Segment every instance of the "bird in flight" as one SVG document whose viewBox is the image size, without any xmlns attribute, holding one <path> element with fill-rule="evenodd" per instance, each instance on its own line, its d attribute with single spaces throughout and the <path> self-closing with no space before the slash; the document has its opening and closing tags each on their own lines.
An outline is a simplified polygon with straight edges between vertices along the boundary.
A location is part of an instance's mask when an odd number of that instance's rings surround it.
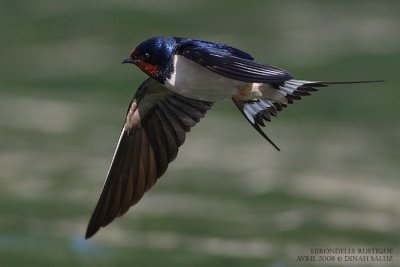
<svg viewBox="0 0 400 267">
<path fill-rule="evenodd" d="M 363 83 L 376 81 L 331 82 L 294 79 L 286 70 L 274 66 L 257 63 L 251 55 L 243 51 L 224 44 L 187 38 L 169 37 L 153 37 L 139 44 L 122 63 L 134 64 L 149 76 L 139 87 L 128 108 L 124 124 L 100 197 L 87 227 L 86 238 L 93 236 L 98 230 L 112 222 L 115 218 L 124 214 L 131 206 L 135 205 L 166 171 L 168 164 L 176 158 L 180 146 L 184 143 L 186 135 L 200 120 L 216 101 L 230 98 L 254 129 L 278 150 L 278 146 L 263 132 L 264 121 L 269 121 L 287 106 L 321 88 L 333 84 Z"/>
</svg>

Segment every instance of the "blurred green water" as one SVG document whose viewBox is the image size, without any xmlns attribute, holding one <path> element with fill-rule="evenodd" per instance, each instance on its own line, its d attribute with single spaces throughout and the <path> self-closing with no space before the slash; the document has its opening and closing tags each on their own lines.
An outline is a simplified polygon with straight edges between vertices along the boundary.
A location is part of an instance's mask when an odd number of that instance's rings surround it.
<svg viewBox="0 0 400 267">
<path fill-rule="evenodd" d="M 322 266 L 326 263 L 296 263 L 296 256 L 307 254 L 312 247 L 392 247 L 398 256 L 399 241 L 399 133 L 398 117 L 400 46 L 398 11 L 400 7 L 397 1 L 257 1 L 247 2 L 218 1 L 85 1 L 76 2 L 46 1 L 0 1 L 0 8 L 0 164 L 2 172 L 0 194 L 0 266 L 123 266 L 127 265 L 150 266 Z M 289 108 L 269 125 L 267 130 L 284 151 L 277 153 L 254 132 L 228 101 L 218 104 L 190 134 L 177 159 L 157 186 L 129 213 L 101 231 L 90 242 L 82 239 L 87 221 L 100 191 L 127 105 L 137 86 L 146 77 L 139 70 L 118 64 L 138 42 L 155 35 L 187 36 L 228 43 L 248 51 L 260 61 L 284 67 L 299 78 L 328 80 L 385 79 L 386 83 L 366 86 L 358 85 L 329 88 Z M 396 261 L 378 266 L 397 266 Z M 342 262 L 328 266 L 349 266 Z"/>
</svg>

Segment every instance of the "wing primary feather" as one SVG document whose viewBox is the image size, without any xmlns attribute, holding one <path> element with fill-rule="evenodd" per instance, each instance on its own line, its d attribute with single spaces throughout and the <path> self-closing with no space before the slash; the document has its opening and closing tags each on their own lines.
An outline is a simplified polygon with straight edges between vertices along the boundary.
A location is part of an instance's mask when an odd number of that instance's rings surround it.
<svg viewBox="0 0 400 267">
<path fill-rule="evenodd" d="M 107 191 L 110 196 L 111 200 L 108 201 L 108 208 L 104 210 L 106 210 L 106 217 L 102 223 L 104 225 L 109 224 L 113 219 L 119 215 L 122 199 L 124 193 L 122 189 L 122 185 L 123 173 L 128 160 L 126 160 L 129 156 L 129 152 L 127 152 L 131 145 L 128 139 L 128 135 L 124 135 L 123 140 L 124 142 L 120 143 L 119 151 L 116 153 L 121 155 L 121 158 L 117 158 L 110 171 L 109 177 L 106 182 L 111 186 Z"/>
<path fill-rule="evenodd" d="M 204 113 L 200 111 L 196 108 L 191 105 L 189 101 L 182 100 L 181 98 L 176 97 L 172 97 L 168 100 L 171 102 L 178 108 L 188 116 L 186 117 L 190 117 L 193 121 L 195 123 L 197 123 L 204 115 Z"/>
<path fill-rule="evenodd" d="M 115 185 L 119 183 L 119 176 L 118 174 L 121 169 L 119 164 L 122 164 L 125 153 L 126 147 L 126 140 L 127 134 L 124 129 L 121 132 L 120 138 L 108 173 L 107 178 L 104 184 L 102 192 L 99 198 L 98 202 L 89 222 L 86 233 L 85 237 L 88 238 L 94 235 L 99 229 L 101 227 L 108 224 L 113 219 L 109 212 L 111 211 L 113 214 L 113 207 L 109 207 L 116 201 L 112 201 L 113 196 L 111 195 L 115 189 Z M 116 182 L 113 178 L 115 174 L 116 178 Z"/>
<path fill-rule="evenodd" d="M 175 95 L 175 98 L 179 99 L 189 105 L 196 109 L 197 109 L 202 112 L 203 117 L 205 113 L 212 107 L 213 103 L 214 102 L 205 101 L 201 100 L 190 99 L 180 95 Z"/>
<path fill-rule="evenodd" d="M 197 123 L 196 120 L 197 119 L 192 118 L 188 112 L 189 111 L 186 111 L 181 107 L 179 101 L 178 103 L 176 99 L 168 99 L 168 102 L 172 103 L 172 104 L 174 107 L 174 112 L 179 116 L 186 127 L 185 131 L 189 132 L 191 127 L 192 127 Z"/>
<path fill-rule="evenodd" d="M 171 124 L 175 131 L 175 135 L 177 144 L 178 146 L 182 145 L 185 140 L 185 129 L 186 127 L 176 114 L 171 108 L 170 105 L 166 104 L 163 100 L 159 105 L 165 116 L 167 116 Z"/>
<path fill-rule="evenodd" d="M 176 158 L 178 150 L 178 146 L 176 142 L 175 133 L 168 119 L 160 110 L 156 110 L 156 116 L 157 116 L 160 123 L 161 128 L 164 130 L 164 135 L 165 145 L 168 149 L 168 162 L 172 161 Z"/>
<path fill-rule="evenodd" d="M 131 206 L 134 187 L 133 183 L 134 179 L 134 173 L 132 173 L 132 166 L 131 162 L 133 162 L 133 158 L 137 157 L 139 152 L 134 150 L 134 146 L 136 142 L 137 144 L 136 136 L 130 135 L 126 137 L 130 139 L 126 147 L 126 158 L 123 165 L 121 169 L 123 169 L 120 175 L 121 175 L 120 180 L 124 181 L 124 185 L 119 185 L 125 187 L 125 192 L 121 194 L 121 200 L 119 212 L 119 216 L 125 213 L 129 208 Z"/>
<path fill-rule="evenodd" d="M 148 144 L 149 151 L 149 171 L 148 178 L 146 181 L 146 191 L 147 191 L 156 183 L 157 177 L 157 169 L 156 160 L 154 154 L 154 149 L 149 145 Z M 146 140 L 147 144 L 149 141 L 146 135 Z"/>
<path fill-rule="evenodd" d="M 142 150 L 143 144 L 143 131 L 139 131 L 137 134 L 136 138 L 135 151 L 136 149 L 135 155 L 136 155 L 133 160 L 132 163 L 135 168 L 134 170 L 134 174 L 136 175 L 134 191 L 132 198 L 132 202 L 131 205 L 135 204 L 140 200 L 144 193 L 145 187 L 145 183 L 146 177 L 144 171 L 142 162 L 143 158 L 143 148 Z"/>
<path fill-rule="evenodd" d="M 160 126 L 158 119 L 155 118 L 157 117 L 153 117 L 152 123 L 155 130 L 155 139 L 157 143 L 157 151 L 159 156 L 158 161 L 157 177 L 159 177 L 166 171 L 168 163 L 168 153 L 166 150 L 165 144 L 166 142 L 165 138 L 165 134 Z"/>
</svg>

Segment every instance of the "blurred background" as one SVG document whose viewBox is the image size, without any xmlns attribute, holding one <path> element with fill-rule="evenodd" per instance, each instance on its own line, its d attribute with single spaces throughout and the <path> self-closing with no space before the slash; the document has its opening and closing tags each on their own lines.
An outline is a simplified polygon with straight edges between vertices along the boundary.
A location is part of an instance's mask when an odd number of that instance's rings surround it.
<svg viewBox="0 0 400 267">
<path fill-rule="evenodd" d="M 359 1 L 239 1 L 129 0 L 39 1 L 3 0 L 0 4 L 0 246 L 0 266 L 318 266 L 349 266 L 353 263 L 304 263 L 296 261 L 297 256 L 306 255 L 315 247 L 387 247 L 393 249 L 395 262 L 387 263 L 354 263 L 358 266 L 399 266 L 400 230 L 400 127 L 399 123 L 400 41 L 400 1 Z M 291 106 L 266 126 L 266 131 L 282 150 L 278 152 L 252 129 L 230 101 L 219 102 L 189 135 L 176 160 L 158 183 L 139 204 L 88 241 L 83 239 L 87 223 L 98 197 L 117 142 L 127 106 L 138 86 L 146 77 L 139 69 L 119 64 L 139 42 L 156 35 L 191 37 L 226 43 L 249 52 L 259 61 L 287 69 L 299 79 L 346 80 L 386 79 L 386 83 L 329 87 Z"/>
</svg>

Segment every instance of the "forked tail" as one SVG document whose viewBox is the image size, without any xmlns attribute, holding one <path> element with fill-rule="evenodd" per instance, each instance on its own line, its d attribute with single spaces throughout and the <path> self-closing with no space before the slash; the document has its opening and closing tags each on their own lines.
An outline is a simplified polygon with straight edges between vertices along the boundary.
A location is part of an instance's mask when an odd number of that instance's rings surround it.
<svg viewBox="0 0 400 267">
<path fill-rule="evenodd" d="M 280 152 L 280 149 L 263 131 L 261 127 L 265 127 L 264 120 L 271 121 L 271 117 L 277 116 L 279 111 L 282 111 L 288 104 L 292 104 L 296 100 L 300 100 L 302 97 L 310 95 L 314 91 L 318 91 L 318 88 L 325 87 L 329 85 L 342 84 L 369 83 L 383 82 L 383 80 L 355 81 L 341 81 L 337 82 L 321 81 L 311 81 L 291 79 L 278 84 L 271 84 L 279 93 L 279 97 L 266 95 L 263 99 L 241 101 L 240 99 L 232 98 L 233 101 L 240 111 L 254 128 L 260 134 L 273 146 Z"/>
</svg>

